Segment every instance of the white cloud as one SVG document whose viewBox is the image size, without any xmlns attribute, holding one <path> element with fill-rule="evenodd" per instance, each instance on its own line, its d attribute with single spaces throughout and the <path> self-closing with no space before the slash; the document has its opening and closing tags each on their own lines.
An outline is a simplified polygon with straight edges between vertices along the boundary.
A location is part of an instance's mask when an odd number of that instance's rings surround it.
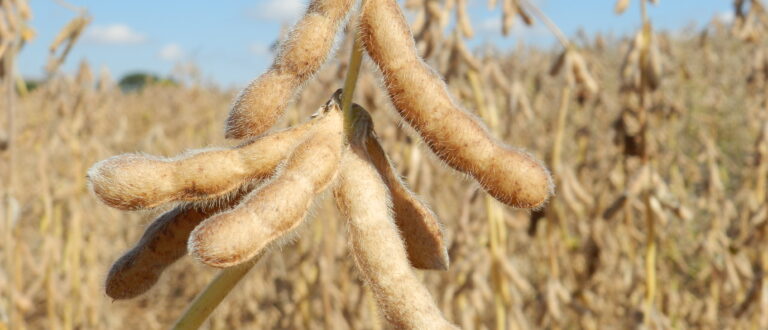
<svg viewBox="0 0 768 330">
<path fill-rule="evenodd" d="M 732 23 L 735 18 L 735 16 L 734 12 L 730 11 L 727 11 L 716 14 L 715 17 L 718 21 L 728 24 Z"/>
<path fill-rule="evenodd" d="M 283 22 L 292 22 L 297 20 L 303 13 L 305 11 L 306 5 L 305 1 L 301 0 L 265 0 L 251 10 L 252 16 L 253 16 L 259 19 Z"/>
<path fill-rule="evenodd" d="M 269 46 L 268 45 L 253 43 L 249 48 L 250 52 L 254 55 L 260 56 L 264 56 L 271 55 L 271 50 Z"/>
<path fill-rule="evenodd" d="M 101 44 L 136 44 L 144 42 L 147 38 L 145 36 L 135 31 L 130 27 L 124 24 L 110 24 L 112 25 L 100 26 L 94 26 L 86 31 L 84 36 L 85 40 Z"/>
<path fill-rule="evenodd" d="M 172 43 L 171 44 L 167 44 L 161 48 L 158 54 L 159 57 L 164 60 L 173 62 L 181 60 L 185 54 L 183 49 L 178 44 Z"/>
<path fill-rule="evenodd" d="M 483 33 L 500 33 L 502 25 L 501 17 L 488 17 L 481 21 L 478 27 L 479 31 Z"/>
<path fill-rule="evenodd" d="M 508 37 L 523 38 L 533 38 L 537 37 L 548 36 L 549 32 L 541 22 L 535 21 L 533 25 L 529 26 L 523 23 L 522 19 L 516 18 L 510 30 L 510 33 Z M 502 33 L 502 17 L 488 17 L 482 20 L 478 26 L 478 32 L 481 34 L 485 34 L 493 36 L 500 36 Z"/>
</svg>

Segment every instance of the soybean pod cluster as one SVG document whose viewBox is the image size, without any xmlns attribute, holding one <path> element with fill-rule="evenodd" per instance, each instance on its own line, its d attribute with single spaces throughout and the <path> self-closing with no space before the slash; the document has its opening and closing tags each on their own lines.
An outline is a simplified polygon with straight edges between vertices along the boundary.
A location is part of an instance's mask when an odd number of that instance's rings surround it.
<svg viewBox="0 0 768 330">
<path fill-rule="evenodd" d="M 351 0 L 313 0 L 278 52 L 272 66 L 239 94 L 226 121 L 225 136 L 246 141 L 233 148 L 195 150 L 170 159 L 134 153 L 116 156 L 97 163 L 87 172 L 92 192 L 107 205 L 123 210 L 142 210 L 176 202 L 176 207 L 156 218 L 136 245 L 114 263 L 107 278 L 106 293 L 115 300 L 133 298 L 153 287 L 164 269 L 187 253 L 206 265 L 224 269 L 242 264 L 295 237 L 317 197 L 331 189 L 340 213 L 347 219 L 352 256 L 388 321 L 398 328 L 455 328 L 443 315 L 412 269 L 446 270 L 450 265 L 439 217 L 404 184 L 379 141 L 370 114 L 356 103 L 348 110 L 342 108 L 342 90 L 337 91 L 308 121 L 279 132 L 267 133 L 285 112 L 286 106 L 331 56 L 334 40 L 356 3 Z M 439 75 L 418 56 L 411 31 L 396 0 L 367 0 L 358 8 L 356 37 L 383 77 L 383 85 L 399 115 L 418 133 L 441 162 L 472 177 L 494 198 L 514 208 L 537 208 L 544 205 L 554 190 L 549 172 L 535 157 L 495 139 L 478 118 L 458 106 Z"/>
</svg>

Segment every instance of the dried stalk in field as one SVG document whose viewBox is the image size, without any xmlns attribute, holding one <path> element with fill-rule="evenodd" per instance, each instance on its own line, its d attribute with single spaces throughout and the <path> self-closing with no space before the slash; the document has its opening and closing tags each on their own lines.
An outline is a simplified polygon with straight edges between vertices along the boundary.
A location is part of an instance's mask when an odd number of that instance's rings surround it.
<svg viewBox="0 0 768 330">
<path fill-rule="evenodd" d="M 533 20 L 531 17 L 523 7 L 520 2 L 520 0 L 502 0 L 502 34 L 506 36 L 510 33 L 515 21 L 515 17 L 519 16 L 524 23 L 529 26 L 533 24 Z"/>
<path fill-rule="evenodd" d="M 628 7 L 630 3 L 630 0 L 617 0 L 614 10 L 616 14 L 623 14 L 623 13 Z"/>
<path fill-rule="evenodd" d="M 622 89 L 627 90 L 635 90 L 637 91 L 641 89 L 651 91 L 656 90 L 660 86 L 661 72 L 661 60 L 656 40 L 651 23 L 646 21 L 641 30 L 637 32 L 625 57 L 621 69 L 621 75 Z"/>
<path fill-rule="evenodd" d="M 440 48 L 440 45 L 443 41 L 442 30 L 448 24 L 453 1 L 446 2 L 445 6 L 441 7 L 438 0 L 423 0 L 418 3 L 406 3 L 406 8 L 417 10 L 417 19 L 412 26 L 414 31 L 415 38 L 419 47 L 420 52 L 426 59 L 435 56 Z"/>
<path fill-rule="evenodd" d="M 615 13 L 619 15 L 623 14 L 625 10 L 629 7 L 630 3 L 630 0 L 617 0 L 617 1 L 614 8 Z M 658 5 L 659 1 L 660 0 L 649 0 L 652 4 Z M 642 1 L 647 1 L 645 0 L 639 0 Z"/>
<path fill-rule="evenodd" d="M 36 35 L 35 31 L 29 26 L 29 21 L 32 17 L 31 11 L 26 0 L 21 0 L 17 1 L 5 1 L 0 4 L 0 60 L 4 61 L 15 56 L 21 49 L 25 43 L 31 41 Z M 8 73 L 4 70 L 0 75 L 1 79 Z"/>
<path fill-rule="evenodd" d="M 3 173 L 3 182 L 0 186 L 0 212 L 3 222 L 15 220 L 18 216 L 4 211 L 13 209 L 17 206 L 17 172 L 19 155 L 23 150 L 17 147 L 17 133 L 19 129 L 17 114 L 20 113 L 18 99 L 26 93 L 26 86 L 21 75 L 17 74 L 17 57 L 26 43 L 35 37 L 35 31 L 27 25 L 32 16 L 27 0 L 7 1 L 0 2 L 0 80 L 2 84 L 2 103 L 6 127 L 4 132 L 0 130 L 0 156 L 7 156 L 6 173 Z M 6 234 L 3 238 L 3 250 L 12 252 L 4 258 L 3 267 L 9 276 L 1 276 L 8 279 L 11 285 L 0 285 L 1 295 L 8 297 L 7 301 L 13 302 L 23 298 L 23 276 L 20 271 L 23 257 L 19 255 L 19 248 L 23 245 L 15 239 L 18 232 L 11 227 L 2 226 Z M 24 312 L 17 306 L 0 303 L 1 315 L 0 327 L 5 327 L 8 321 L 11 327 L 15 324 L 23 324 Z"/>
<path fill-rule="evenodd" d="M 599 93 L 599 86 L 587 66 L 586 62 L 580 52 L 568 43 L 564 50 L 553 64 L 550 70 L 550 75 L 554 76 L 563 71 L 569 88 L 578 89 L 579 101 L 583 104 L 585 100 Z"/>
<path fill-rule="evenodd" d="M 657 234 L 660 217 L 654 207 L 660 198 L 655 197 L 653 178 L 657 176 L 651 160 L 656 157 L 655 150 L 649 140 L 653 136 L 649 135 L 649 111 L 652 92 L 660 91 L 661 79 L 661 60 L 651 22 L 647 15 L 647 4 L 650 0 L 639 0 L 642 27 L 635 36 L 622 64 L 620 75 L 622 85 L 620 90 L 624 108 L 616 124 L 617 129 L 622 140 L 624 157 L 623 164 L 626 179 L 634 172 L 639 173 L 636 187 L 630 187 L 629 181 L 625 182 L 626 192 L 617 198 L 604 215 L 609 215 L 623 205 L 626 222 L 630 224 L 632 215 L 631 206 L 634 202 L 632 190 L 637 190 L 643 206 L 643 216 L 645 224 L 645 292 L 642 321 L 647 328 L 659 320 L 660 313 L 655 304 L 657 287 L 656 273 L 657 269 Z M 639 168 L 632 168 L 630 158 L 639 158 Z"/>
<path fill-rule="evenodd" d="M 768 32 L 768 12 L 760 0 L 734 0 L 735 17 L 732 28 L 732 31 L 735 36 L 745 41 L 758 44 L 765 36 Z"/>
<path fill-rule="evenodd" d="M 17 93 L 23 97 L 26 93 L 26 85 L 21 75 L 16 75 L 16 58 L 24 46 L 36 36 L 35 31 L 29 25 L 32 15 L 27 0 L 20 0 L 16 1 L 6 1 L 0 2 L 0 79 L 4 84 L 5 94 L 3 103 L 5 108 L 7 129 L 0 130 L 0 151 L 8 151 L 10 157 L 8 175 L 6 179 L 6 185 L 10 187 L 14 181 L 13 168 L 16 156 L 13 146 L 16 133 L 16 105 Z"/>
<path fill-rule="evenodd" d="M 466 38 L 472 38 L 474 34 L 471 21 L 467 12 L 467 0 L 456 0 L 457 4 L 456 9 L 456 18 L 458 27 L 462 34 Z"/>
<path fill-rule="evenodd" d="M 503 270 L 503 259 L 506 254 L 507 242 L 507 235 L 504 221 L 499 204 L 490 196 L 486 194 L 485 199 L 485 209 L 488 222 L 489 250 L 491 257 L 491 270 L 490 278 L 493 292 L 496 329 L 501 330 L 507 328 L 507 319 L 506 312 L 510 306 L 508 279 Z M 467 78 L 471 86 L 477 108 L 482 117 L 489 122 L 492 131 L 497 131 L 499 126 L 498 113 L 494 107 L 490 107 L 486 102 L 484 93 L 484 89 L 481 84 L 476 71 L 470 69 L 467 73 Z"/>
<path fill-rule="evenodd" d="M 46 71 L 50 74 L 55 73 L 64 62 L 66 58 L 86 28 L 92 20 L 92 17 L 84 10 L 80 10 L 78 16 L 73 19 L 65 25 L 54 39 L 49 47 L 50 57 L 46 66 Z M 58 56 L 55 55 L 59 52 Z"/>
</svg>

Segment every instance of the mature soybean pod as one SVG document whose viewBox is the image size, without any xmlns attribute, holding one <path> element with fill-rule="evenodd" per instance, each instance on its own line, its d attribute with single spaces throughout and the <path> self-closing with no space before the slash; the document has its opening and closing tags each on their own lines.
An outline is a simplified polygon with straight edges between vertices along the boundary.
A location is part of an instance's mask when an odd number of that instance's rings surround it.
<svg viewBox="0 0 768 330">
<path fill-rule="evenodd" d="M 237 196 L 205 205 L 180 205 L 163 214 L 152 222 L 147 228 L 138 243 L 113 264 L 107 276 L 105 290 L 108 296 L 114 299 L 130 299 L 142 294 L 151 288 L 158 280 L 164 270 L 187 253 L 187 241 L 192 230 L 205 219 L 221 211 L 237 205 L 238 201 L 249 191 L 243 190 Z"/>
<path fill-rule="evenodd" d="M 353 104 L 355 123 L 355 138 L 349 142 L 361 149 L 365 150 L 390 191 L 393 207 L 395 222 L 403 238 L 410 263 L 414 267 L 420 269 L 447 270 L 449 263 L 449 258 L 444 241 L 440 222 L 435 214 L 409 190 L 396 171 L 376 137 L 371 117 L 366 110 L 357 104 Z"/>
<path fill-rule="evenodd" d="M 404 245 L 392 216 L 388 189 L 374 166 L 368 158 L 365 151 L 352 145 L 344 154 L 338 179 L 334 189 L 334 194 L 338 208 L 348 220 L 348 229 L 352 252 L 358 269 L 373 292 L 379 306 L 383 311 L 388 321 L 397 329 L 457 329 L 444 319 L 429 292 L 418 279 L 410 265 Z"/>
<path fill-rule="evenodd" d="M 360 20 L 361 39 L 366 51 L 382 72 L 389 95 L 395 107 L 406 122 L 416 129 L 436 155 L 450 166 L 473 177 L 495 198 L 513 207 L 530 208 L 541 206 L 552 193 L 553 185 L 548 171 L 530 155 L 505 145 L 495 140 L 476 118 L 463 110 L 455 104 L 440 77 L 418 57 L 413 39 L 405 19 L 395 0 L 369 0 L 364 3 Z"/>
<path fill-rule="evenodd" d="M 256 255 L 273 242 L 284 237 L 300 225 L 317 194 L 323 190 L 333 180 L 338 168 L 343 142 L 342 138 L 343 134 L 341 113 L 336 103 L 331 103 L 320 122 L 306 140 L 295 149 L 284 166 L 269 183 L 251 193 L 240 205 L 230 211 L 219 214 L 205 221 L 193 231 L 188 243 L 190 253 L 205 264 L 216 267 L 230 267 L 247 261 Z"/>
<path fill-rule="evenodd" d="M 255 80 L 241 92 L 234 102 L 226 123 L 226 137 L 239 139 L 259 135 L 268 130 L 281 116 L 292 97 L 306 81 L 318 71 L 330 55 L 334 45 L 334 40 L 355 0 L 312 0 L 305 14 L 295 26 L 285 41 L 281 43 L 281 47 L 270 69 Z"/>
<path fill-rule="evenodd" d="M 277 167 L 312 128 L 317 119 L 312 119 L 304 124 L 257 139 L 232 149 L 201 151 L 169 159 L 138 154 L 126 154 L 112 157 L 97 163 L 87 172 L 91 188 L 97 197 L 109 206 L 125 210 L 131 210 L 151 208 L 167 202 L 178 201 L 196 201 L 219 197 L 232 192 L 242 186 L 244 182 L 266 178 L 272 175 Z"/>
</svg>

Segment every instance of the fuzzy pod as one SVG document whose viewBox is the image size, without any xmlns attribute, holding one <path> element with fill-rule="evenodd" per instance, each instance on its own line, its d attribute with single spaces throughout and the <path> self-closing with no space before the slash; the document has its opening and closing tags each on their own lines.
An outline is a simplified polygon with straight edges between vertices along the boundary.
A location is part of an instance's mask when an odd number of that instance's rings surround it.
<svg viewBox="0 0 768 330">
<path fill-rule="evenodd" d="M 133 210 L 151 208 L 171 201 L 196 201 L 215 198 L 231 193 L 241 187 L 243 183 L 266 178 L 272 175 L 278 166 L 302 140 L 318 120 L 312 119 L 304 124 L 251 141 L 233 149 L 199 151 L 173 158 L 166 158 L 137 154 L 126 154 L 112 157 L 97 163 L 88 171 L 88 178 L 91 188 L 96 196 L 107 205 L 124 210 Z"/>
<path fill-rule="evenodd" d="M 510 32 L 518 16 L 524 24 L 530 26 L 534 23 L 532 18 L 526 11 L 523 7 L 519 0 L 502 0 L 502 22 L 501 29 L 502 35 L 507 36 Z"/>
<path fill-rule="evenodd" d="M 204 205 L 180 205 L 161 215 L 148 226 L 138 243 L 116 261 L 112 266 L 107 276 L 105 287 L 106 294 L 113 299 L 130 299 L 142 294 L 151 288 L 158 280 L 164 270 L 183 256 L 187 254 L 187 241 L 193 229 L 208 217 L 236 205 L 242 197 L 247 193 L 249 189 L 245 189 L 234 198 L 230 198 Z"/>
<path fill-rule="evenodd" d="M 374 131 L 372 119 L 366 110 L 357 104 L 353 104 L 353 109 L 355 116 L 355 139 L 349 142 L 359 148 L 365 150 L 368 156 L 390 191 L 395 222 L 404 240 L 408 258 L 412 266 L 419 269 L 432 270 L 447 270 L 449 266 L 449 258 L 439 219 L 403 182 L 379 142 Z"/>
<path fill-rule="evenodd" d="M 274 125 L 283 113 L 288 103 L 303 84 L 316 73 L 327 60 L 333 49 L 336 36 L 355 1 L 351 0 L 312 0 L 305 14 L 294 27 L 286 40 L 281 43 L 281 47 L 270 69 L 247 86 L 235 100 L 226 123 L 225 134 L 227 138 L 240 139 L 260 135 Z"/>
<path fill-rule="evenodd" d="M 620 15 L 624 13 L 624 12 L 628 7 L 630 3 L 630 0 L 617 0 L 617 1 L 614 8 L 614 12 L 618 15 Z"/>
<path fill-rule="evenodd" d="M 334 189 L 335 200 L 340 211 L 348 220 L 348 229 L 351 248 L 357 267 L 376 298 L 377 303 L 389 322 L 397 329 L 457 329 L 445 319 L 425 286 L 419 281 L 409 263 L 407 253 L 393 218 L 388 188 L 363 149 L 353 146 L 344 153 L 338 179 Z"/>
<path fill-rule="evenodd" d="M 203 263 L 216 267 L 230 267 L 248 261 L 274 242 L 286 237 L 301 224 L 315 198 L 334 179 L 339 164 L 343 142 L 342 119 L 338 104 L 334 101 L 327 105 L 322 118 L 309 137 L 295 149 L 282 169 L 266 184 L 253 192 L 237 207 L 227 212 L 221 213 L 205 221 L 192 232 L 188 244 L 189 252 Z"/>
<path fill-rule="evenodd" d="M 544 204 L 553 191 L 553 182 L 547 169 L 529 154 L 500 143 L 493 138 L 479 120 L 456 105 L 440 77 L 418 57 L 412 35 L 396 0 L 371 0 L 365 2 L 361 13 L 360 26 L 361 39 L 366 51 L 382 72 L 389 95 L 395 107 L 406 122 L 416 129 L 431 149 L 438 157 L 456 170 L 469 174 L 477 180 L 487 192 L 503 203 L 520 208 L 535 208 Z"/>
<path fill-rule="evenodd" d="M 533 25 L 534 22 L 532 17 L 527 12 L 523 7 L 519 0 L 511 0 L 513 3 L 516 9 L 516 11 L 518 15 L 525 24 L 529 26 Z"/>
<path fill-rule="evenodd" d="M 456 11 L 456 18 L 459 29 L 464 37 L 470 39 L 474 36 L 474 32 L 470 18 L 467 9 L 467 0 L 457 0 Z"/>
<path fill-rule="evenodd" d="M 572 74 L 569 76 L 572 76 L 571 81 L 584 87 L 586 91 L 593 95 L 599 92 L 599 86 L 589 70 L 585 60 L 578 51 L 572 50 L 570 56 L 569 61 L 571 62 Z"/>
</svg>

